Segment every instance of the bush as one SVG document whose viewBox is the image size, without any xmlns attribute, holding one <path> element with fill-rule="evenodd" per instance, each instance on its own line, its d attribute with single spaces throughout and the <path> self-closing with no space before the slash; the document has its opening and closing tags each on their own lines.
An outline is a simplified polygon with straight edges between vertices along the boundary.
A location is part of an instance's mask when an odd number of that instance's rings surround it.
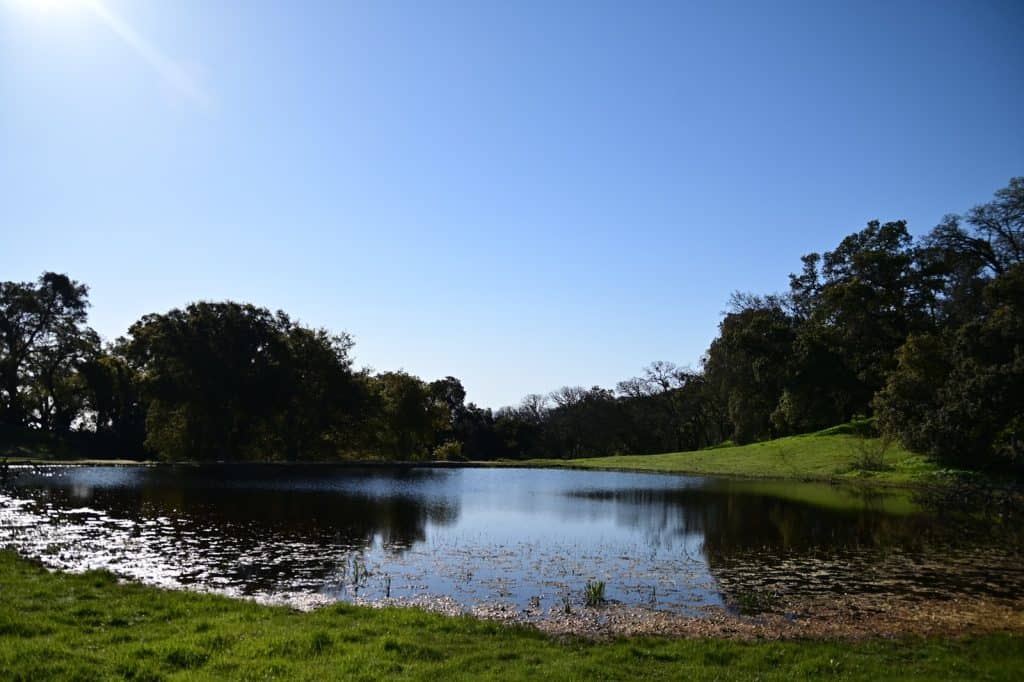
<svg viewBox="0 0 1024 682">
<path fill-rule="evenodd" d="M 436 447 L 432 454 L 432 459 L 439 461 L 465 461 L 468 459 L 463 453 L 463 447 L 461 442 L 457 441 L 448 441 Z"/>
<path fill-rule="evenodd" d="M 852 441 L 855 454 L 854 469 L 860 471 L 883 471 L 889 469 L 884 460 L 892 445 L 892 437 L 885 435 L 876 438 L 861 436 Z"/>
</svg>

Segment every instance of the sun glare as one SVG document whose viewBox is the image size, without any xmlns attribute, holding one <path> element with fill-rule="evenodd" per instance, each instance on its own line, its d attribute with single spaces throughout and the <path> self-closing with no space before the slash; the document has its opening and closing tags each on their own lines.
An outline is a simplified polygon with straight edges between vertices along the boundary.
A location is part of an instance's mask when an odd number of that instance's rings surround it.
<svg viewBox="0 0 1024 682">
<path fill-rule="evenodd" d="M 29 8 L 36 11 L 50 12 L 55 11 L 61 11 L 80 4 L 80 0 L 13 0 L 14 4 Z"/>
<path fill-rule="evenodd" d="M 181 94 L 204 107 L 210 106 L 210 100 L 205 91 L 192 79 L 188 73 L 151 43 L 127 21 L 109 7 L 101 0 L 5 0 L 11 3 L 40 13 L 53 12 L 51 13 L 69 12 L 81 9 L 107 28 L 130 48 L 145 62 L 158 72 L 165 82 Z"/>
</svg>

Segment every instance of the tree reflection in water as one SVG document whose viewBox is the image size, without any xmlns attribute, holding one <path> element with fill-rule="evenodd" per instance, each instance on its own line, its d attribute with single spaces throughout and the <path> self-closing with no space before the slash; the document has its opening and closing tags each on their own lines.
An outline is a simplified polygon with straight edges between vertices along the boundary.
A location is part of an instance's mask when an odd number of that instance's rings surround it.
<svg viewBox="0 0 1024 682">
<path fill-rule="evenodd" d="M 742 481 L 642 474 L 514 469 L 359 468 L 323 465 L 236 465 L 45 468 L 19 476 L 9 490 L 14 497 L 37 501 L 30 509 L 14 499 L 0 505 L 0 542 L 61 568 L 105 567 L 152 582 L 254 593 L 306 592 L 337 598 L 440 595 L 466 606 L 499 599 L 523 610 L 545 600 L 549 605 L 591 580 L 607 582 L 608 599 L 646 606 L 656 594 L 658 607 L 688 612 L 701 606 L 740 602 L 754 595 L 886 594 L 903 596 L 1020 595 L 1024 584 L 1019 545 L 1006 545 L 921 507 L 906 493 L 786 482 Z"/>
</svg>

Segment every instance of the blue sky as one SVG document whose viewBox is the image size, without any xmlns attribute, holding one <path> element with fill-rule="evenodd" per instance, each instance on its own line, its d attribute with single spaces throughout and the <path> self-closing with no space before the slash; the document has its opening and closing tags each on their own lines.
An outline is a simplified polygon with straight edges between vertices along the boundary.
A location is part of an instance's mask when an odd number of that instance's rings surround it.
<svg viewBox="0 0 1024 682">
<path fill-rule="evenodd" d="M 285 310 L 305 323 L 353 333 L 358 365 L 462 378 L 472 401 L 495 407 L 568 384 L 611 386 L 657 358 L 697 367 L 731 291 L 782 291 L 804 252 L 829 249 L 871 219 L 907 219 L 920 235 L 947 213 L 965 210 L 1024 172 L 1024 3 L 1013 2 L 712 2 L 348 2 L 0 0 L 0 279 L 31 280 L 44 270 L 63 271 L 91 286 L 91 324 L 107 338 L 119 336 L 139 316 L 200 300 L 236 299 Z"/>
</svg>

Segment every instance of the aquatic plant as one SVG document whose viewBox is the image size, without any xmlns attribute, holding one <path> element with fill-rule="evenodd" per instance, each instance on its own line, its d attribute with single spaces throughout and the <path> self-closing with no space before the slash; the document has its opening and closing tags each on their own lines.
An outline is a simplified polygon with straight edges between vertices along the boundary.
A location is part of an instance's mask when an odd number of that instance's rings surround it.
<svg viewBox="0 0 1024 682">
<path fill-rule="evenodd" d="M 352 555 L 342 560 L 340 564 L 341 584 L 357 591 L 363 585 L 372 574 L 367 565 L 365 559 L 358 555 Z M 390 585 L 390 579 L 388 579 Z"/>
<path fill-rule="evenodd" d="M 605 603 L 605 581 L 587 581 L 584 594 L 587 606 L 592 607 L 597 607 Z"/>
</svg>

